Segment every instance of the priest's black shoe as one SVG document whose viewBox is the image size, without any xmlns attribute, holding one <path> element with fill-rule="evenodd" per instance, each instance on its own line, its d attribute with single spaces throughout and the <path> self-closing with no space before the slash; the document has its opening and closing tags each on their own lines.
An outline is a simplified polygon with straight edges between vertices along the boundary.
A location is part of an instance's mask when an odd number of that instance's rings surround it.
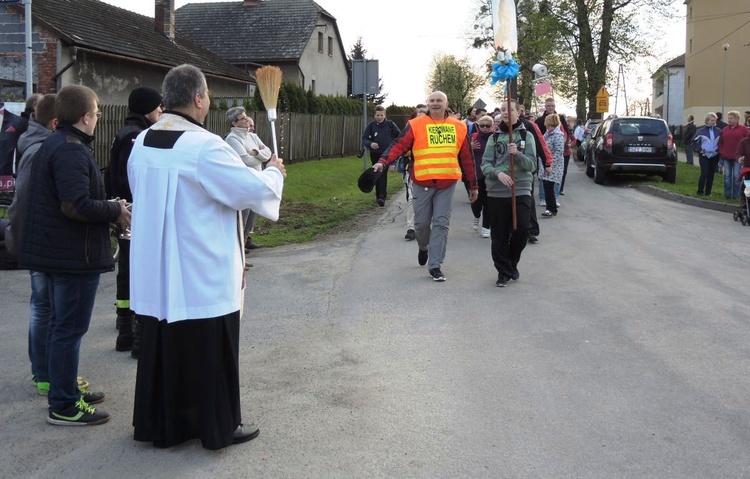
<svg viewBox="0 0 750 479">
<path fill-rule="evenodd" d="M 259 428 L 253 424 L 246 425 L 240 424 L 234 432 L 233 437 L 233 444 L 240 444 L 251 440 L 255 438 L 259 435 Z"/>
</svg>

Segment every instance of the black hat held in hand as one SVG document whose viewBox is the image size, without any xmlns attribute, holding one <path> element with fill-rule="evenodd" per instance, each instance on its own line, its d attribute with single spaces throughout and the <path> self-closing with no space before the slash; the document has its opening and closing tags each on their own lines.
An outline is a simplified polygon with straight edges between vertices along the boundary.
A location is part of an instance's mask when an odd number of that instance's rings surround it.
<svg viewBox="0 0 750 479">
<path fill-rule="evenodd" d="M 358 179 L 358 186 L 360 190 L 364 193 L 370 193 L 373 189 L 381 174 L 383 174 L 383 171 L 376 172 L 373 168 L 367 168 Z"/>
</svg>

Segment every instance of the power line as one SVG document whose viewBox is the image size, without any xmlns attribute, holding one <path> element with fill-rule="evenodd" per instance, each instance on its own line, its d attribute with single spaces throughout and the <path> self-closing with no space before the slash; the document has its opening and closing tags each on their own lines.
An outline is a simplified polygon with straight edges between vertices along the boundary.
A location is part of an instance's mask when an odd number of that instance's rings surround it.
<svg viewBox="0 0 750 479">
<path fill-rule="evenodd" d="M 736 12 L 718 15 L 710 15 L 698 17 L 693 17 L 688 21 L 685 22 L 689 24 L 691 23 L 695 23 L 720 19 L 746 14 L 750 14 L 750 11 L 746 11 L 744 12 Z"/>
<path fill-rule="evenodd" d="M 750 24 L 750 19 L 734 30 L 725 35 L 706 47 L 699 51 L 685 58 L 691 58 L 705 51 L 714 46 L 723 40 L 724 40 L 745 26 Z"/>
</svg>

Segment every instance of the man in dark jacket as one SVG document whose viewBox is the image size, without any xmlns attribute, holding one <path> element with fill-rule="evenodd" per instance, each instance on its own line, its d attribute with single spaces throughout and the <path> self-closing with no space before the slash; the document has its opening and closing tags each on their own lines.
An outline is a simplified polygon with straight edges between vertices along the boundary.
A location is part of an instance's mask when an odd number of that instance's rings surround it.
<svg viewBox="0 0 750 479">
<path fill-rule="evenodd" d="M 116 135 L 111 148 L 108 175 L 111 195 L 132 203 L 132 193 L 128 180 L 127 169 L 128 159 L 137 136 L 156 122 L 161 114 L 162 95 L 155 89 L 148 87 L 137 87 L 130 93 L 128 103 L 129 113 L 125 120 L 125 125 Z M 120 250 L 118 262 L 116 302 L 116 326 L 119 331 L 116 341 L 116 351 L 131 351 L 131 356 L 137 359 L 139 352 L 139 328 L 135 319 L 135 314 L 130 308 L 130 290 L 129 286 L 130 276 L 130 238 L 126 235 L 118 239 Z"/>
<path fill-rule="evenodd" d="M 107 201 L 100 173 L 92 155 L 93 134 L 100 114 L 97 95 L 88 87 L 73 85 L 62 88 L 56 97 L 55 112 L 59 121 L 57 131 L 45 140 L 37 152 L 31 167 L 27 208 L 23 217 L 22 241 L 19 247 L 19 267 L 47 274 L 53 313 L 48 337 L 49 409 L 47 422 L 54 425 L 96 425 L 109 421 L 109 414 L 89 406 L 104 400 L 104 394 L 79 389 L 77 382 L 80 343 L 89 326 L 100 274 L 114 269 L 108 226 L 113 222 L 129 228 L 130 212 L 126 209 L 124 200 L 120 203 Z"/>
<path fill-rule="evenodd" d="M 683 143 L 685 148 L 686 160 L 687 164 L 692 165 L 694 164 L 693 151 L 692 146 L 692 142 L 695 136 L 697 130 L 694 121 L 694 116 L 690 114 L 687 118 L 687 123 L 684 129 L 683 138 Z"/>
<path fill-rule="evenodd" d="M 379 105 L 375 107 L 374 120 L 368 124 L 364 131 L 362 139 L 363 147 L 370 150 L 371 163 L 374 165 L 378 162 L 381 156 L 388 148 L 395 139 L 398 138 L 401 132 L 394 122 L 386 119 L 386 110 L 384 106 Z M 377 204 L 382 207 L 385 205 L 385 201 L 387 194 L 387 174 L 385 171 L 379 178 L 376 184 L 376 196 Z"/>
<path fill-rule="evenodd" d="M 24 214 L 28 200 L 29 180 L 33 158 L 43 142 L 52 134 L 56 127 L 57 120 L 55 116 L 55 94 L 47 94 L 36 105 L 34 117 L 29 123 L 25 133 L 18 139 L 17 150 L 20 160 L 18 164 L 14 198 L 8 210 L 10 223 L 5 232 L 6 245 L 10 253 L 17 257 L 19 244 L 22 240 L 21 235 Z M 32 379 L 36 386 L 39 394 L 44 395 L 49 393 L 48 354 L 47 338 L 52 315 L 51 304 L 49 296 L 50 285 L 46 274 L 30 270 L 31 295 L 30 300 L 30 315 L 28 341 L 28 349 L 31 366 Z"/>
<path fill-rule="evenodd" d="M 19 151 L 18 144 L 20 138 L 27 130 L 31 121 L 34 117 L 37 103 L 43 98 L 42 94 L 37 93 L 29 96 L 26 101 L 24 110 L 21 114 L 19 122 L 15 125 L 15 129 L 13 143 L 15 149 L 14 158 L 15 173 L 17 174 L 18 164 L 21 158 L 22 152 Z"/>
</svg>

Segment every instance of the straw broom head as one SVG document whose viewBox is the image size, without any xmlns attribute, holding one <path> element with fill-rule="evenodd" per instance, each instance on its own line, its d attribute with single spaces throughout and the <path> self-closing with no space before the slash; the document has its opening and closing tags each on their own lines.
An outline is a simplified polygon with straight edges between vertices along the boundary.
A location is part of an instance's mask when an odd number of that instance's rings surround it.
<svg viewBox="0 0 750 479">
<path fill-rule="evenodd" d="M 267 110 L 276 108 L 278 100 L 278 96 L 282 80 L 282 73 L 281 69 L 275 66 L 265 66 L 256 70 L 256 79 L 261 98 Z"/>
</svg>

